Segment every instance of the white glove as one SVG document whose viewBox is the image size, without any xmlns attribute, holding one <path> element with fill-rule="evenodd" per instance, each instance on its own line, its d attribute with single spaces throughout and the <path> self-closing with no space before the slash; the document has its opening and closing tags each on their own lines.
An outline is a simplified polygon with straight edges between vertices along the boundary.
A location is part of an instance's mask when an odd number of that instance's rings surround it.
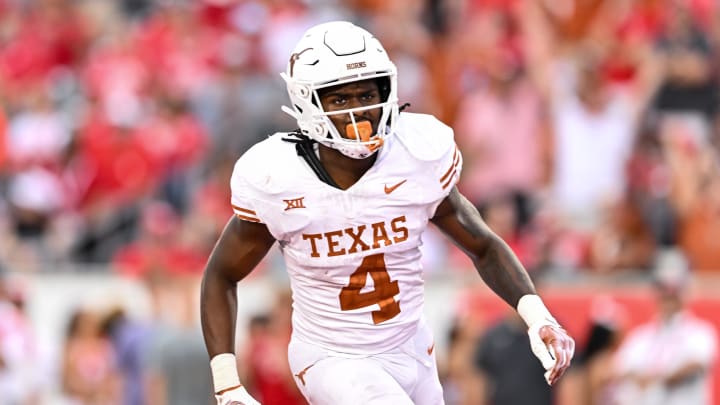
<svg viewBox="0 0 720 405">
<path fill-rule="evenodd" d="M 529 337 L 531 349 L 533 353 L 540 361 L 543 367 L 546 371 L 544 374 L 546 380 L 550 385 L 550 375 L 551 371 L 555 366 L 557 362 L 556 355 L 552 346 L 546 345 L 540 335 L 540 329 L 546 326 L 551 327 L 560 327 L 557 323 L 553 323 L 549 322 L 537 323 L 529 327 L 527 332 Z"/>
<path fill-rule="evenodd" d="M 224 392 L 220 395 L 214 395 L 217 401 L 217 405 L 259 405 L 261 404 L 250 395 L 242 385 L 238 387 Z"/>
<path fill-rule="evenodd" d="M 518 312 L 528 325 L 528 334 L 532 351 L 539 360 L 546 371 L 544 375 L 547 383 L 552 386 L 562 375 L 569 366 L 574 353 L 575 345 L 574 341 L 549 313 L 540 299 L 537 295 L 527 295 L 522 297 L 518 305 Z"/>
</svg>

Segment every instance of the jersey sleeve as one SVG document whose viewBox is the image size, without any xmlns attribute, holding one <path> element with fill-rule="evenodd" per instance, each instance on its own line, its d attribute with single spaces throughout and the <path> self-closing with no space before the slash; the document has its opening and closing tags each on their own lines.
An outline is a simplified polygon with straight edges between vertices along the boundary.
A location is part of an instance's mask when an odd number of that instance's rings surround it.
<svg viewBox="0 0 720 405">
<path fill-rule="evenodd" d="M 459 180 L 462 168 L 462 154 L 453 140 L 451 145 L 447 145 L 447 152 L 440 162 L 440 176 L 437 178 L 440 188 L 445 195 L 449 194 L 450 190 L 456 185 Z"/>
<path fill-rule="evenodd" d="M 423 202 L 428 204 L 428 213 L 432 218 L 436 209 L 449 194 L 459 180 L 461 174 L 463 161 L 461 153 L 455 142 L 453 129 L 432 115 L 425 114 L 401 113 L 397 126 L 396 135 L 407 151 L 409 158 L 407 165 L 415 180 L 422 185 L 416 200 L 417 204 Z"/>
<path fill-rule="evenodd" d="M 231 192 L 231 203 L 234 214 L 240 219 L 251 222 L 260 223 L 266 223 L 258 214 L 257 208 L 259 201 L 256 191 L 249 178 L 253 172 L 247 163 L 247 159 L 244 155 L 236 163 L 230 180 Z"/>
<path fill-rule="evenodd" d="M 453 129 L 432 115 L 422 114 L 402 113 L 398 128 L 398 136 L 408 151 L 421 164 L 423 175 L 432 173 L 427 183 L 431 190 L 434 190 L 434 197 L 442 198 L 446 197 L 458 181 L 462 170 L 462 156 L 455 142 Z"/>
</svg>

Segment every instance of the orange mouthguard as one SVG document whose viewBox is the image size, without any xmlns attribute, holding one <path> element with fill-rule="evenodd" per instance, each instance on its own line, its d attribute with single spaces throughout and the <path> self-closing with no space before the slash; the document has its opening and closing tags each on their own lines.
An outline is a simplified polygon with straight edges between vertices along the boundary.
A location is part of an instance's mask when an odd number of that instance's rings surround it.
<svg viewBox="0 0 720 405">
<path fill-rule="evenodd" d="M 354 125 L 351 123 L 346 126 L 346 133 L 348 138 L 353 139 L 359 139 L 364 142 L 369 141 L 372 135 L 373 131 L 370 122 L 366 121 L 361 121 Z"/>
</svg>

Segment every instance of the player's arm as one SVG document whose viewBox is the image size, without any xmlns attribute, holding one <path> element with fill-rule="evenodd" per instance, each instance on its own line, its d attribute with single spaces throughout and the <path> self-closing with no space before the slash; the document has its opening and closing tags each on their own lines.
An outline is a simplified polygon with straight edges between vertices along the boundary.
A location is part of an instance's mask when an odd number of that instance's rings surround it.
<svg viewBox="0 0 720 405">
<path fill-rule="evenodd" d="M 457 189 L 453 188 L 450 193 L 438 207 L 432 221 L 437 227 L 470 257 L 480 275 L 490 288 L 511 306 L 515 307 L 522 296 L 537 293 L 527 273 L 514 254 L 501 238 L 491 231 L 482 218 L 477 210 Z"/>
<path fill-rule="evenodd" d="M 231 400 L 244 400 L 246 404 L 255 403 L 244 390 L 239 381 L 234 353 L 237 307 L 236 284 L 250 273 L 269 251 L 275 240 L 264 224 L 245 221 L 233 216 L 228 222 L 217 242 L 210 256 L 204 272 L 201 289 L 201 323 L 206 346 L 210 357 L 214 384 L 219 403 L 230 403 L 223 400 L 223 393 L 232 396 Z"/>
<path fill-rule="evenodd" d="M 528 331 L 533 351 L 548 371 L 546 378 L 549 384 L 554 384 L 568 367 L 574 352 L 574 342 L 552 317 L 538 296 L 528 274 L 508 245 L 487 226 L 476 208 L 454 187 L 449 195 L 439 205 L 431 221 L 471 258 L 479 274 L 491 289 L 510 305 L 517 310 L 529 327 Z M 556 358 L 550 357 L 548 350 L 552 351 Z"/>
</svg>

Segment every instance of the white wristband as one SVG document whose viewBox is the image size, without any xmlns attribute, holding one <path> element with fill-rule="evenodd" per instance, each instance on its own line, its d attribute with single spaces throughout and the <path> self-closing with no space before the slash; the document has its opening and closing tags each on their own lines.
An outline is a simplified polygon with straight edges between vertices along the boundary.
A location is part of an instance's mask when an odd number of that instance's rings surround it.
<svg viewBox="0 0 720 405">
<path fill-rule="evenodd" d="M 220 392 L 229 388 L 235 387 L 240 385 L 237 369 L 237 364 L 235 355 L 231 353 L 223 353 L 215 356 L 211 359 L 210 364 L 214 386 L 215 392 Z"/>
<path fill-rule="evenodd" d="M 529 328 L 530 327 L 535 324 L 543 322 L 557 325 L 557 322 L 547 309 L 539 296 L 534 294 L 528 294 L 521 297 L 517 305 L 517 311 Z"/>
</svg>

